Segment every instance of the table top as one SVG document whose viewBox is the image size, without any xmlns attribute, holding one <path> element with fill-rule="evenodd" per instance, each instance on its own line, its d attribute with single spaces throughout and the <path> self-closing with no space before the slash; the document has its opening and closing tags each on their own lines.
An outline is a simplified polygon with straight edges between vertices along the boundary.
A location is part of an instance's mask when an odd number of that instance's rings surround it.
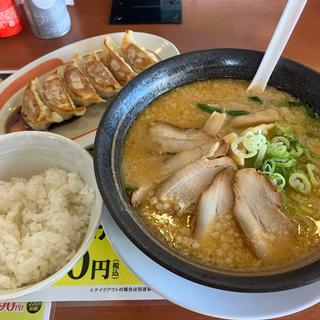
<svg viewBox="0 0 320 320">
<path fill-rule="evenodd" d="M 42 40 L 35 37 L 27 23 L 24 30 L 19 34 L 13 37 L 0 40 L 0 70 L 15 70 L 37 58 L 51 51 L 73 42 L 97 35 L 114 32 L 123 31 L 128 28 L 138 31 L 149 32 L 166 38 L 174 43 L 182 53 L 190 51 L 208 48 L 247 48 L 259 50 L 265 50 L 285 5 L 286 0 L 186 0 L 182 1 L 183 13 L 183 23 L 178 25 L 160 24 L 138 25 L 110 25 L 108 22 L 111 4 L 111 0 L 91 0 L 89 1 L 76 1 L 76 7 L 69 7 L 72 23 L 71 31 L 61 38 L 49 40 Z M 320 42 L 316 40 L 315 34 L 320 31 L 320 2 L 316 0 L 309 0 L 299 22 L 294 31 L 284 52 L 285 56 L 309 66 L 320 71 Z"/>
<path fill-rule="evenodd" d="M 111 1 L 105 0 L 79 1 L 73 7 L 69 7 L 72 23 L 72 29 L 68 34 L 58 39 L 42 40 L 35 37 L 27 23 L 21 33 L 13 37 L 0 40 L 0 71 L 16 70 L 35 59 L 51 51 L 73 42 L 86 38 L 102 34 L 121 31 L 128 29 L 156 34 L 173 42 L 182 53 L 190 51 L 208 48 L 247 48 L 259 50 L 265 50 L 285 5 L 287 0 L 182 0 L 183 10 L 183 23 L 178 25 L 160 24 L 136 25 L 110 25 L 108 21 L 110 13 Z M 167 301 L 152 301 L 126 302 L 55 303 L 52 314 L 52 319 L 58 320 L 73 319 L 81 320 L 88 319 L 138 319 L 148 318 L 148 320 L 167 319 L 203 320 L 209 318 L 192 312 L 175 305 Z M 320 0 L 309 0 L 303 13 L 284 52 L 284 56 L 297 61 L 320 72 L 320 42 L 317 35 L 320 30 Z M 320 312 L 320 303 L 302 312 L 283 318 L 288 320 L 301 319 L 317 319 Z"/>
</svg>

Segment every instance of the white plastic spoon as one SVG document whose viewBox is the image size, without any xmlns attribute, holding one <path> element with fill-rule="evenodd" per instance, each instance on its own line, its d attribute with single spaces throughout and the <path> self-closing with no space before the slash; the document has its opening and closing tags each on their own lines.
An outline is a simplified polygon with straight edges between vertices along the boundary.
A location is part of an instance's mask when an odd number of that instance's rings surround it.
<svg viewBox="0 0 320 320">
<path fill-rule="evenodd" d="M 253 79 L 247 89 L 247 91 L 254 89 L 264 91 L 268 81 L 281 55 L 300 16 L 307 1 L 308 0 L 288 0 L 287 4 L 278 24 L 267 49 L 265 54 L 255 75 Z"/>
</svg>

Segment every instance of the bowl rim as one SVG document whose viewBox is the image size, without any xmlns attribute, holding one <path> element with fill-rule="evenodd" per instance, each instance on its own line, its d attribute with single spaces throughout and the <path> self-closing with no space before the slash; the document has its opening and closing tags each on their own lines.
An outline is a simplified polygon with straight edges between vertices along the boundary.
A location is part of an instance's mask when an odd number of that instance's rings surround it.
<svg viewBox="0 0 320 320">
<path fill-rule="evenodd" d="M 54 273 L 48 277 L 38 282 L 15 289 L 6 289 L 0 290 L 0 301 L 15 299 L 35 292 L 48 286 L 61 278 L 71 270 L 82 257 L 88 249 L 90 244 L 94 237 L 99 226 L 103 208 L 103 200 L 99 192 L 95 195 L 95 199 L 90 212 L 91 216 L 95 206 L 99 207 L 99 211 L 96 213 L 92 223 L 93 227 L 91 229 L 87 228 L 86 234 L 79 247 L 71 259 Z M 29 137 L 34 137 L 44 139 L 59 141 L 63 143 L 67 146 L 71 146 L 84 157 L 87 161 L 92 163 L 92 170 L 93 168 L 93 160 L 90 154 L 82 147 L 77 143 L 70 139 L 54 133 L 39 131 L 33 131 L 28 131 L 16 132 L 0 135 L 0 147 L 3 141 L 9 141 L 17 137 L 23 139 Z M 98 192 L 98 188 L 96 185 L 96 189 Z"/>
<path fill-rule="evenodd" d="M 230 48 L 218 48 L 191 52 L 167 59 L 147 69 L 123 88 L 102 116 L 96 135 L 94 147 L 94 168 L 99 189 L 106 206 L 115 221 L 128 238 L 143 252 L 152 259 L 167 269 L 183 277 L 206 286 L 230 291 L 247 292 L 266 292 L 286 290 L 309 284 L 319 279 L 320 275 L 320 259 L 300 268 L 277 274 L 268 275 L 246 276 L 245 274 L 241 277 L 214 272 L 202 271 L 205 269 L 182 256 L 178 257 L 173 254 L 173 250 L 166 247 L 148 230 L 142 230 L 130 214 L 133 210 L 127 202 L 121 201 L 120 194 L 124 198 L 124 192 L 117 187 L 121 182 L 117 181 L 114 165 L 115 132 L 110 129 L 107 133 L 112 136 L 112 145 L 107 155 L 104 138 L 107 122 L 117 107 L 128 95 L 132 94 L 134 87 L 138 87 L 146 78 L 151 77 L 170 65 L 183 59 L 195 61 L 197 56 L 215 54 L 234 54 L 238 53 L 252 55 L 262 59 L 264 52 L 254 50 Z M 320 80 L 320 74 L 313 70 L 301 64 L 285 58 L 281 58 L 278 64 L 297 68 L 310 74 Z M 172 86 L 168 91 L 177 86 Z M 105 180 L 107 176 L 108 186 Z M 108 163 L 105 161 L 108 156 Z M 121 124 L 117 123 L 117 127 Z M 139 113 L 143 111 L 144 107 Z"/>
</svg>

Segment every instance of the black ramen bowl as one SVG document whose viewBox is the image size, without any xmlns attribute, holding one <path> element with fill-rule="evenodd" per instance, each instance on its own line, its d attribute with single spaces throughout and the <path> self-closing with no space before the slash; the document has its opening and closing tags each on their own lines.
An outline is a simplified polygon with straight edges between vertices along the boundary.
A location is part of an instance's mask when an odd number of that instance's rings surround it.
<svg viewBox="0 0 320 320">
<path fill-rule="evenodd" d="M 155 99 L 166 92 L 176 87 L 196 81 L 219 78 L 252 79 L 259 65 L 264 53 L 255 51 L 238 49 L 214 49 L 189 53 L 174 57 L 159 63 L 145 71 L 127 85 L 114 100 L 101 119 L 95 142 L 95 172 L 100 191 L 107 208 L 118 225 L 133 243 L 147 255 L 162 266 L 179 275 L 195 282 L 211 287 L 234 291 L 251 292 L 263 292 L 284 290 L 309 284 L 320 279 L 320 252 L 313 252 L 299 260 L 278 268 L 258 271 L 236 271 L 210 267 L 199 264 L 181 255 L 159 240 L 147 227 L 131 205 L 125 191 L 121 171 L 121 164 L 123 148 L 128 131 L 141 112 Z M 309 103 L 315 111 L 320 104 L 320 74 L 296 62 L 281 58 L 270 79 L 269 84 Z"/>
</svg>

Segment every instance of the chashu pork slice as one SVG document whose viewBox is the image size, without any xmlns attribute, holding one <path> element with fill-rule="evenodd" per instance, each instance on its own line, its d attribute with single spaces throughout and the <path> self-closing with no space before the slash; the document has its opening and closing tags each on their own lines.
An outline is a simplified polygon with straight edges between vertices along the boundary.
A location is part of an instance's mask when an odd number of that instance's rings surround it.
<svg viewBox="0 0 320 320">
<path fill-rule="evenodd" d="M 150 136 L 153 142 L 158 144 L 160 152 L 165 153 L 175 153 L 180 152 L 186 150 L 190 150 L 195 148 L 205 143 L 213 141 L 213 138 L 200 130 L 201 129 L 187 128 L 183 128 L 172 125 L 167 123 L 161 122 L 154 122 L 150 124 L 149 132 Z"/>
<path fill-rule="evenodd" d="M 223 156 L 227 154 L 229 148 L 228 144 L 224 141 L 218 138 L 212 141 L 203 144 L 193 149 L 189 150 L 182 151 L 174 155 L 166 161 L 163 172 L 166 176 L 190 163 L 203 157 L 214 159 Z"/>
<path fill-rule="evenodd" d="M 199 241 L 202 241 L 210 231 L 216 217 L 222 215 L 231 211 L 234 203 L 233 181 L 236 170 L 232 167 L 227 167 L 227 168 L 218 173 L 214 178 L 212 183 L 201 195 L 196 210 L 196 218 L 195 223 L 194 238 Z"/>
<path fill-rule="evenodd" d="M 201 194 L 210 184 L 217 173 L 228 167 L 236 168 L 234 161 L 228 157 L 222 157 L 212 160 L 204 158 L 192 162 L 176 172 L 162 183 L 157 191 L 158 198 L 163 202 L 172 202 L 176 204 L 175 208 L 180 216 L 188 209 L 197 203 L 198 199 Z"/>
<path fill-rule="evenodd" d="M 152 183 L 140 186 L 139 188 L 132 193 L 131 200 L 132 205 L 135 207 L 139 206 L 148 193 L 165 179 L 171 174 L 176 171 L 180 169 L 190 163 L 203 157 L 213 159 L 224 156 L 227 154 L 229 147 L 227 143 L 222 140 L 217 139 L 217 141 L 212 143 L 212 142 L 207 143 L 193 149 L 180 152 L 174 155 L 169 159 L 167 160 L 163 169 L 162 176 Z"/>
<path fill-rule="evenodd" d="M 257 257 L 261 259 L 269 259 L 290 239 L 293 230 L 293 226 L 288 218 L 282 211 L 280 195 L 270 181 L 261 173 L 252 168 L 239 170 L 236 174 L 234 184 L 235 202 L 233 210 L 235 218 L 246 236 Z"/>
</svg>

